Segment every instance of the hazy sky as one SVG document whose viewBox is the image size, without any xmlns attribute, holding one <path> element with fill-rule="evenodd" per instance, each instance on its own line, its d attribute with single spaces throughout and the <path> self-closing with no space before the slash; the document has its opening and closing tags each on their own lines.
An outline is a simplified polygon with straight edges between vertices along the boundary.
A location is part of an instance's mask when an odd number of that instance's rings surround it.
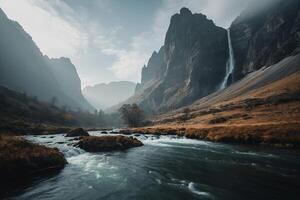
<svg viewBox="0 0 300 200">
<path fill-rule="evenodd" d="M 169 23 L 170 17 L 177 12 L 184 6 L 189 8 L 194 12 L 201 12 L 214 20 L 217 25 L 227 28 L 235 17 L 240 13 L 247 3 L 255 0 L 0 0 L 0 6 L 8 16 L 10 18 L 19 22 L 30 35 L 40 48 L 42 52 L 50 57 L 69 57 L 75 65 L 82 81 L 83 86 L 96 84 L 97 83 L 121 80 L 127 80 L 136 82 L 140 82 L 140 72 L 143 65 L 146 64 L 153 51 L 158 49 L 162 46 Z"/>
</svg>

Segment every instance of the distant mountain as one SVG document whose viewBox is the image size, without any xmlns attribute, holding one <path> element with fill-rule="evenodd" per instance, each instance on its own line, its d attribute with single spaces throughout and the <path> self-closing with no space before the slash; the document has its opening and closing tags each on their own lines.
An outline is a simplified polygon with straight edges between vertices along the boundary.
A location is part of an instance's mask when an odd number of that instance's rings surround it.
<svg viewBox="0 0 300 200">
<path fill-rule="evenodd" d="M 69 60 L 63 59 L 50 59 L 43 55 L 32 39 L 17 22 L 8 19 L 4 12 L 0 9 L 0 80 L 0 84 L 14 90 L 25 93 L 31 96 L 35 96 L 40 100 L 49 102 L 56 98 L 57 105 L 66 106 L 73 110 L 92 111 L 93 108 L 83 97 L 80 90 L 80 80 L 74 67 Z"/>
<path fill-rule="evenodd" d="M 111 82 L 107 84 L 103 83 L 92 86 L 88 86 L 83 89 L 83 94 L 86 98 L 95 108 L 100 109 L 105 109 L 109 107 L 113 106 L 123 101 L 124 101 L 134 94 L 135 89 L 136 85 L 135 83 L 126 81 L 121 81 L 119 82 Z"/>
</svg>

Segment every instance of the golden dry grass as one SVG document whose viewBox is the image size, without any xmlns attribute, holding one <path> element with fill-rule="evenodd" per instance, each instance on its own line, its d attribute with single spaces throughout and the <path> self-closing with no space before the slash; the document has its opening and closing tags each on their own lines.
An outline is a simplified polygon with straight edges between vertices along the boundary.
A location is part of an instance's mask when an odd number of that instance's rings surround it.
<svg viewBox="0 0 300 200">
<path fill-rule="evenodd" d="M 62 153 L 59 152 L 58 149 L 45 147 L 37 144 L 34 144 L 26 140 L 21 137 L 13 136 L 0 136 L 0 178 L 1 176 L 0 185 L 8 181 L 12 181 L 15 179 L 26 178 L 38 173 L 46 172 L 51 170 L 63 168 L 66 163 L 66 161 Z"/>
<path fill-rule="evenodd" d="M 299 145 L 300 141 L 300 72 L 299 72 L 261 88 L 248 92 L 245 94 L 227 101 L 218 103 L 209 107 L 204 108 L 195 106 L 192 107 L 189 120 L 185 121 L 180 120 L 183 113 L 176 112 L 154 117 L 154 126 L 138 128 L 133 130 L 141 133 L 162 134 L 168 133 L 173 134 L 184 135 L 189 138 L 202 139 L 227 142 L 252 143 L 286 144 Z"/>
</svg>

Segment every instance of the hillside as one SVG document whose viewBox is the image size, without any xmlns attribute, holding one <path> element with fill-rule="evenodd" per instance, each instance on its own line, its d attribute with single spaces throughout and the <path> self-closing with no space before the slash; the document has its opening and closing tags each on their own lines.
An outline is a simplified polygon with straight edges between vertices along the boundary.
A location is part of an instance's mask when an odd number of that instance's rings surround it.
<svg viewBox="0 0 300 200">
<path fill-rule="evenodd" d="M 47 103 L 39 101 L 36 97 L 29 96 L 24 93 L 20 93 L 16 91 L 11 90 L 5 87 L 0 86 L 0 133 L 4 132 L 18 134 L 29 134 L 37 133 L 35 134 L 44 133 L 46 134 L 51 133 L 58 133 L 65 132 L 72 127 L 80 126 L 85 127 L 93 127 L 104 126 L 103 122 L 103 118 L 99 118 L 93 114 L 83 112 L 73 111 L 69 109 L 65 106 L 63 107 L 59 107 L 52 103 Z"/>
<path fill-rule="evenodd" d="M 63 59 L 50 59 L 42 54 L 40 50 L 36 45 L 29 34 L 26 33 L 22 27 L 18 23 L 8 19 L 4 12 L 0 9 L 0 80 L 0 85 L 4 86 L 16 91 L 23 92 L 30 96 L 36 96 L 40 101 L 51 102 L 54 98 L 60 106 L 67 106 L 73 110 L 81 110 L 94 112 L 92 106 L 82 97 L 81 90 L 81 84 L 74 66 L 69 60 Z M 67 83 L 66 81 L 71 81 Z"/>
<path fill-rule="evenodd" d="M 226 89 L 212 94 L 199 100 L 190 106 L 188 111 L 184 108 L 163 115 L 157 116 L 152 119 L 154 125 L 150 127 L 138 129 L 137 131 L 158 133 L 167 132 L 186 136 L 191 138 L 206 139 L 216 141 L 247 143 L 276 143 L 294 145 L 300 145 L 300 68 L 300 54 L 286 58 L 273 66 L 262 68 L 259 70 L 249 74 L 239 82 L 235 83 Z"/>
</svg>

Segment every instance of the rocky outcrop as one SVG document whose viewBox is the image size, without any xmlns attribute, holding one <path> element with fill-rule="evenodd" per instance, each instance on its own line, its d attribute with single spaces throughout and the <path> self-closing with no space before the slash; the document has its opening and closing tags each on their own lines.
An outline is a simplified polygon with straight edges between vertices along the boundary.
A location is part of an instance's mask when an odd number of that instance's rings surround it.
<svg viewBox="0 0 300 200">
<path fill-rule="evenodd" d="M 4 86 L 10 89 L 25 93 L 29 96 L 35 96 L 39 100 L 46 102 L 50 102 L 55 99 L 58 106 L 66 106 L 75 111 L 79 110 L 86 111 L 93 111 L 93 109 L 83 98 L 81 92 L 80 82 L 75 68 L 68 59 L 50 59 L 44 56 L 31 38 L 18 23 L 8 19 L 4 12 L 0 9 L 0 80 L 0 85 Z"/>
<path fill-rule="evenodd" d="M 142 71 L 142 76 L 141 85 L 139 85 L 136 94 L 128 102 L 137 103 L 149 112 L 162 112 L 186 105 L 201 97 L 205 96 L 217 90 L 225 75 L 228 52 L 227 33 L 225 29 L 216 26 L 213 21 L 208 19 L 205 15 L 199 14 L 193 14 L 186 8 L 181 8 L 180 13 L 172 16 L 169 28 L 167 32 L 164 44 L 158 53 L 154 52 L 147 65 Z"/>
<path fill-rule="evenodd" d="M 296 0 L 274 0 L 272 4 L 260 5 L 260 9 L 254 11 L 253 9 L 247 8 L 232 24 L 230 28 L 231 32 L 232 42 L 235 59 L 234 81 L 236 81 L 242 78 L 248 73 L 259 69 L 264 66 L 269 66 L 278 62 L 284 58 L 297 52 L 300 45 L 300 1 Z"/>
<path fill-rule="evenodd" d="M 74 137 L 85 136 L 89 136 L 88 132 L 87 132 L 82 128 L 78 128 L 74 129 L 68 132 L 65 137 Z"/>
<path fill-rule="evenodd" d="M 166 66 L 164 60 L 165 53 L 164 51 L 164 47 L 161 47 L 159 51 L 159 52 L 154 51 L 148 62 L 149 63 L 142 68 L 141 80 L 141 84 L 136 87 L 136 92 L 139 92 L 151 85 L 157 81 L 161 80 L 164 76 L 166 68 Z"/>
<path fill-rule="evenodd" d="M 80 140 L 77 144 L 76 146 L 85 150 L 85 151 L 92 152 L 115 151 L 113 150 L 125 150 L 130 148 L 142 146 L 143 144 L 142 142 L 137 139 L 132 137 L 118 136 L 103 136 L 99 137 L 93 136 L 88 136 L 90 137 L 85 137 Z"/>
<path fill-rule="evenodd" d="M 33 175 L 47 174 L 47 173 L 62 169 L 67 163 L 67 162 L 62 153 L 58 149 L 54 148 L 50 148 L 35 144 L 29 142 L 19 137 L 7 136 L 0 136 L 0 174 L 1 178 L 0 181 L 1 189 L 5 186 L 17 182 L 16 180 L 22 180 L 35 177 Z"/>
</svg>

